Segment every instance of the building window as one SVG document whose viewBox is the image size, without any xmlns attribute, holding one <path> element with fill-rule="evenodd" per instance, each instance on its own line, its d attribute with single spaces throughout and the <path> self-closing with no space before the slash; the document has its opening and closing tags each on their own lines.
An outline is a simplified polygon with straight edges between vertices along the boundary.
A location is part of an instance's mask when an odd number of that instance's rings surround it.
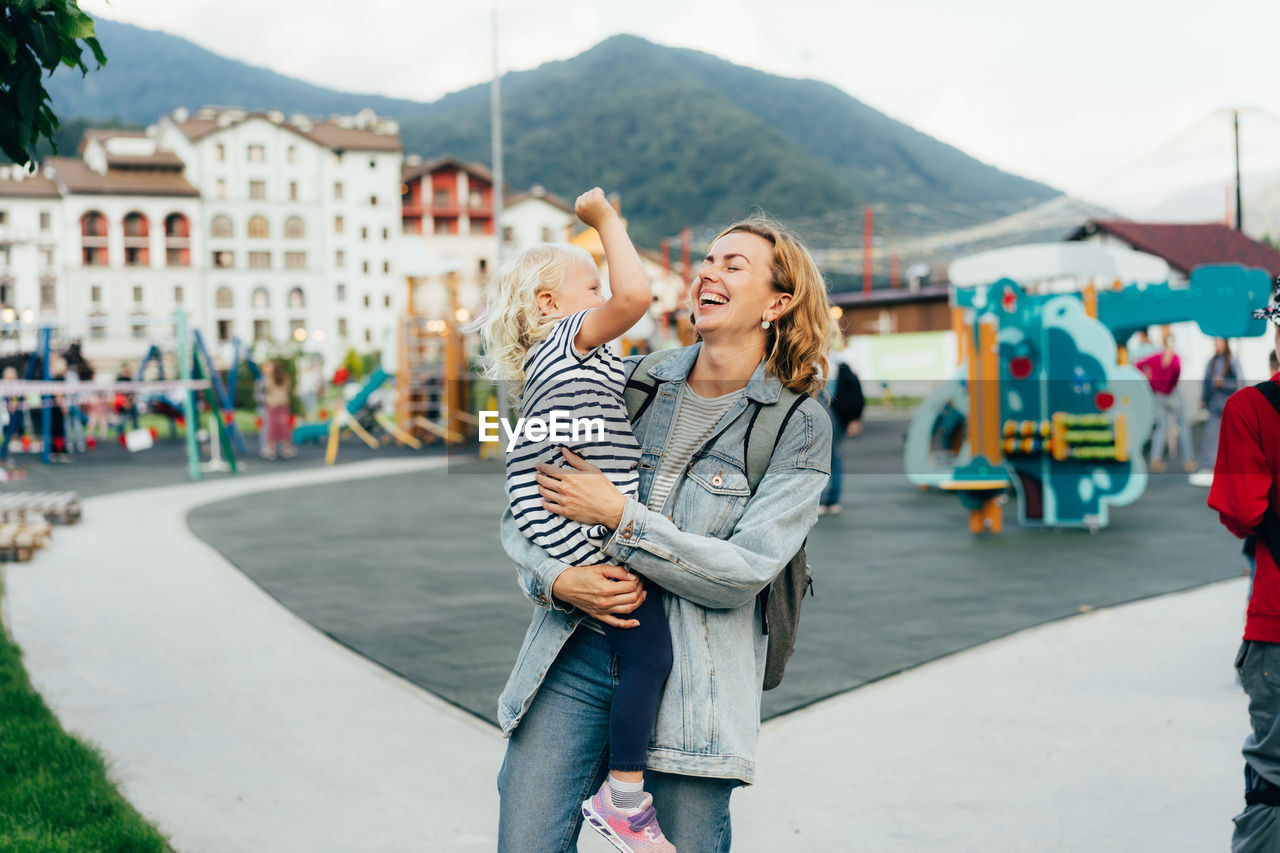
<svg viewBox="0 0 1280 853">
<path fill-rule="evenodd" d="M 506 243 L 510 243 L 515 241 L 514 228 L 511 226 L 504 226 L 502 230 L 503 234 L 503 241 Z"/>
<path fill-rule="evenodd" d="M 370 158 L 369 165 L 371 169 L 375 169 L 377 165 L 377 164 L 376 160 Z"/>
<path fill-rule="evenodd" d="M 384 294 L 384 308 L 391 308 L 391 296 L 388 294 Z"/>
<path fill-rule="evenodd" d="M 227 199 L 227 190 L 226 181 L 223 177 L 216 180 L 216 186 L 215 195 L 217 199 Z"/>
<path fill-rule="evenodd" d="M 295 202 L 298 198 L 298 185 L 296 181 L 291 181 L 289 184 L 289 199 Z"/>
<path fill-rule="evenodd" d="M 250 269 L 269 269 L 271 266 L 271 253 L 264 251 L 250 251 L 248 258 L 248 264 Z"/>
<path fill-rule="evenodd" d="M 249 182 L 249 198 L 252 200 L 266 200 L 266 186 L 265 181 L 259 180 L 254 180 Z"/>
<path fill-rule="evenodd" d="M 391 266 L 389 261 L 383 261 L 383 270 L 384 274 L 390 274 L 391 270 Z"/>
<path fill-rule="evenodd" d="M 346 286 L 343 282 L 336 285 L 336 301 L 341 302 L 345 302 L 346 298 Z"/>
<path fill-rule="evenodd" d="M 39 226 L 41 231 L 47 231 L 51 230 L 51 212 L 47 211 L 41 211 L 39 215 Z"/>
<path fill-rule="evenodd" d="M 56 285 L 51 283 L 42 283 L 40 286 L 40 303 L 42 309 L 51 309 L 56 308 Z"/>
<path fill-rule="evenodd" d="M 212 265 L 216 268 L 230 268 L 234 267 L 234 253 L 229 251 L 216 251 L 212 253 Z"/>
<path fill-rule="evenodd" d="M 335 253 L 335 268 L 345 268 L 345 252 L 341 250 L 337 250 Z"/>
<path fill-rule="evenodd" d="M 253 321 L 253 340 L 256 342 L 269 342 L 273 340 L 271 332 L 271 324 L 270 320 L 264 319 L 257 319 Z"/>
<path fill-rule="evenodd" d="M 6 210 L 0 209 L 0 226 L 4 226 L 8 225 L 8 211 Z"/>
<path fill-rule="evenodd" d="M 214 217 L 211 222 L 211 236 L 215 238 L 229 238 L 233 237 L 233 228 L 231 218 L 221 214 Z"/>
<path fill-rule="evenodd" d="M 483 207 L 483 196 L 481 192 L 477 190 L 471 190 L 469 194 L 469 207 L 473 209 L 478 209 Z"/>
<path fill-rule="evenodd" d="M 102 302 L 102 285 L 92 285 L 90 289 L 91 303 L 95 305 L 100 305 Z"/>
<path fill-rule="evenodd" d="M 54 266 L 55 260 L 55 249 L 51 246 L 40 246 L 39 251 L 40 265 L 44 268 L 50 268 Z"/>
<path fill-rule="evenodd" d="M 285 220 L 284 231 L 285 238 L 304 238 L 306 235 L 306 229 L 304 220 L 300 217 L 296 216 L 291 216 Z"/>
<path fill-rule="evenodd" d="M 289 163 L 297 163 L 297 151 L 296 146 L 290 145 L 287 149 L 287 159 Z"/>
<path fill-rule="evenodd" d="M 88 211 L 81 218 L 82 250 L 82 261 L 85 266 L 104 266 L 108 263 L 107 240 L 107 221 L 105 216 L 97 211 Z"/>
<path fill-rule="evenodd" d="M 230 342 L 233 337 L 233 322 L 229 319 L 221 319 L 217 321 L 217 337 L 219 342 Z"/>
<path fill-rule="evenodd" d="M 172 213 L 165 218 L 165 235 L 168 240 L 184 240 L 190 238 L 190 232 L 189 221 L 185 215 L 178 213 Z"/>
<path fill-rule="evenodd" d="M 361 240 L 368 240 L 368 227 L 361 227 Z"/>
<path fill-rule="evenodd" d="M 382 230 L 382 239 L 385 241 L 390 239 L 390 233 L 389 229 L 384 227 Z"/>
<path fill-rule="evenodd" d="M 132 339 L 146 339 L 148 336 L 148 320 L 144 317 L 138 317 L 132 317 L 130 330 Z"/>
<path fill-rule="evenodd" d="M 265 146 L 258 144 L 249 144 L 247 154 L 249 162 L 265 162 Z"/>
<path fill-rule="evenodd" d="M 478 273 L 483 276 L 487 273 L 487 259 L 482 258 L 478 260 Z"/>
<path fill-rule="evenodd" d="M 339 337 L 343 339 L 347 338 L 348 334 L 348 326 L 346 318 L 337 318 L 337 328 Z"/>
<path fill-rule="evenodd" d="M 451 221 L 446 219 L 436 219 L 434 225 L 434 232 L 438 235 L 448 235 L 453 233 Z"/>
<path fill-rule="evenodd" d="M 285 252 L 285 269 L 306 269 L 306 252 Z"/>
<path fill-rule="evenodd" d="M 101 339 L 105 338 L 105 318 L 100 315 L 95 315 L 90 318 L 89 335 L 90 339 Z"/>
<path fill-rule="evenodd" d="M 366 261 L 362 261 L 362 271 L 365 275 L 369 273 L 370 266 L 369 261 L 365 260 Z"/>
<path fill-rule="evenodd" d="M 343 216 L 339 215 L 334 217 L 334 227 L 335 233 L 344 233 L 345 227 L 345 221 Z"/>
<path fill-rule="evenodd" d="M 11 244 L 0 244 L 0 266 L 7 266 L 12 263 Z"/>
<path fill-rule="evenodd" d="M 219 143 L 216 146 L 216 160 L 220 162 L 225 161 L 226 150 L 225 149 L 225 144 Z"/>
<path fill-rule="evenodd" d="M 289 320 L 290 336 L 294 341 L 303 341 L 306 339 L 305 320 L 297 318 L 294 318 Z"/>
<path fill-rule="evenodd" d="M 367 308 L 371 307 L 371 300 L 368 294 L 364 295 L 362 300 L 363 302 L 363 307 Z"/>
<path fill-rule="evenodd" d="M 144 291 L 142 285 L 134 285 L 132 288 L 132 300 L 135 306 L 135 307 L 142 306 L 144 299 Z"/>
<path fill-rule="evenodd" d="M 485 222 L 482 220 L 472 218 L 469 222 L 469 233 L 472 235 L 483 235 L 485 232 Z"/>
<path fill-rule="evenodd" d="M 180 285 L 174 286 L 173 295 L 175 305 L 182 305 L 184 300 L 184 287 Z"/>
<path fill-rule="evenodd" d="M 376 207 L 378 204 L 378 200 L 376 195 L 372 195 L 370 198 L 370 206 Z"/>
<path fill-rule="evenodd" d="M 433 205 L 437 207 L 446 207 L 450 206 L 450 195 L 448 189 L 435 189 L 433 195 Z"/>
<path fill-rule="evenodd" d="M 222 286 L 216 291 L 215 300 L 215 306 L 219 309 L 232 309 L 234 305 L 233 293 L 230 287 L 226 286 Z"/>
<path fill-rule="evenodd" d="M 147 248 L 125 246 L 125 266 L 147 266 L 149 259 L 149 252 Z"/>
<path fill-rule="evenodd" d="M 364 332 L 364 338 L 367 344 L 372 342 L 372 335 L 371 330 L 367 329 Z"/>
<path fill-rule="evenodd" d="M 149 236 L 149 223 L 146 217 L 142 214 L 138 212 L 131 212 L 125 216 L 123 223 L 125 240 L 133 239 L 142 240 Z"/>
<path fill-rule="evenodd" d="M 264 216 L 259 215 L 251 218 L 248 224 L 248 237 L 256 239 L 265 239 L 270 237 L 270 230 L 268 222 Z"/>
<path fill-rule="evenodd" d="M 269 293 L 266 287 L 260 286 L 253 291 L 251 298 L 251 304 L 254 309 L 269 309 Z"/>
<path fill-rule="evenodd" d="M 301 287 L 294 287 L 289 292 L 287 300 L 287 304 L 290 309 L 301 309 L 305 308 L 305 296 Z"/>
<path fill-rule="evenodd" d="M 344 187 L 342 182 L 335 182 L 334 187 L 334 199 L 341 200 L 344 196 Z"/>
</svg>

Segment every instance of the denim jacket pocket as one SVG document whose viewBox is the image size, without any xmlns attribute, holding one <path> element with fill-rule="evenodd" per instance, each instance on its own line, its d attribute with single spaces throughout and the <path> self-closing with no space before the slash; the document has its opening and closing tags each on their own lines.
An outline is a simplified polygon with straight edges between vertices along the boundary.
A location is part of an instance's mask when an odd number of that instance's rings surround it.
<svg viewBox="0 0 1280 853">
<path fill-rule="evenodd" d="M 725 539 L 742 514 L 751 493 L 747 477 L 740 464 L 720 454 L 708 454 L 692 462 L 687 473 L 687 481 L 682 491 L 683 517 L 689 521 L 698 520 L 707 525 L 702 534 Z"/>
</svg>

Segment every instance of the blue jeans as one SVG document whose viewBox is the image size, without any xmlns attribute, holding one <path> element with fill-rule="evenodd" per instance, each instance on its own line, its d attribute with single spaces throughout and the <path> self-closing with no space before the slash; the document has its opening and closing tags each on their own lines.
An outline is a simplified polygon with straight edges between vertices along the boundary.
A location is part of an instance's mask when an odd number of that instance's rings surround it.
<svg viewBox="0 0 1280 853">
<path fill-rule="evenodd" d="M 823 506 L 830 506 L 840 503 L 842 484 L 843 465 L 842 456 L 845 431 L 833 411 L 827 408 L 831 418 L 832 428 L 831 459 L 830 464 L 831 471 L 828 485 L 819 502 Z"/>
<path fill-rule="evenodd" d="M 582 817 L 580 805 L 602 785 L 608 770 L 610 709 L 618 681 L 618 664 L 604 636 L 579 626 L 556 658 L 525 716 L 510 738 L 498 781 L 500 804 L 498 853 L 566 853 L 576 850 Z M 647 772 L 645 785 L 652 796 L 663 833 L 678 849 L 706 853 L 729 853 L 731 839 L 729 798 L 736 781 Z"/>
</svg>

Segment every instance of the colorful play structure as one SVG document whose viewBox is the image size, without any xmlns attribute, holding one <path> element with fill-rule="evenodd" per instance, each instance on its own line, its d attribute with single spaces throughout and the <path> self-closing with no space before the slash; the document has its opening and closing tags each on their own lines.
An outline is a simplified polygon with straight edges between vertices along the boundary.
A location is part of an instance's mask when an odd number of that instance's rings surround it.
<svg viewBox="0 0 1280 853">
<path fill-rule="evenodd" d="M 1184 287 L 1160 283 L 1115 283 L 1101 290 L 1091 283 L 1073 292 L 1037 292 L 1009 277 L 984 285 L 952 286 L 951 304 L 959 345 L 959 365 L 956 377 L 941 384 L 922 402 L 908 429 L 904 458 L 907 476 L 916 486 L 954 492 L 970 512 L 970 531 L 999 533 L 1003 525 L 1003 503 L 1016 498 L 1019 524 L 1035 527 L 1083 527 L 1095 532 L 1109 524 L 1109 507 L 1131 504 L 1145 492 L 1148 474 L 1141 450 L 1153 424 L 1153 397 L 1145 377 L 1128 363 L 1122 346 L 1136 330 L 1191 320 L 1208 336 L 1232 338 L 1262 335 L 1266 323 L 1251 318 L 1251 309 L 1266 306 L 1271 289 L 1267 271 L 1234 265 L 1197 267 Z M 1020 272 L 1024 283 L 1053 277 Z M 1053 258 L 1061 256 L 1062 244 L 1053 244 Z"/>
</svg>

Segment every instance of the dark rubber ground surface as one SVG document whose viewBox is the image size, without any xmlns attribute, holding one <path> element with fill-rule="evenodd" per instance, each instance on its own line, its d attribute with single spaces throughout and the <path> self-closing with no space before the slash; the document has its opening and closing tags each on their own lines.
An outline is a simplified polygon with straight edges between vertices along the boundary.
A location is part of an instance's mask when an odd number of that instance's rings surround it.
<svg viewBox="0 0 1280 853">
<path fill-rule="evenodd" d="M 901 447 L 906 421 L 869 421 L 864 437 L 846 442 L 845 513 L 820 519 L 808 542 L 817 596 L 806 600 L 798 648 L 782 687 L 765 695 L 764 714 L 770 717 L 1013 631 L 1079 613 L 1081 608 L 1112 605 L 1240 575 L 1243 564 L 1238 545 L 1205 506 L 1207 490 L 1191 487 L 1183 474 L 1154 475 L 1146 495 L 1134 506 L 1113 509 L 1111 527 L 1099 533 L 1021 529 L 1011 518 L 999 537 L 974 537 L 967 532 L 967 514 L 953 496 L 919 492 L 902 476 Z M 497 462 L 248 496 L 199 508 L 189 519 L 192 528 L 279 600 L 324 632 L 407 678 L 492 722 L 497 700 L 531 615 L 495 535 L 505 496 Z"/>
</svg>

